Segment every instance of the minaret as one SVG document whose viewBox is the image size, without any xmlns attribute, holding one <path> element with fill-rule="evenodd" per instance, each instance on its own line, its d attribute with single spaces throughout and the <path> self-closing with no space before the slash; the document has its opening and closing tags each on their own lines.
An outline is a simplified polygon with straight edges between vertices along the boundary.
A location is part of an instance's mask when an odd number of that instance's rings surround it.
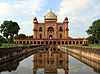
<svg viewBox="0 0 100 74">
<path fill-rule="evenodd" d="M 68 26 L 69 20 L 68 22 L 68 17 L 65 17 L 64 21 L 65 27 L 65 38 L 68 38 L 68 30 L 69 32 Z"/>
<path fill-rule="evenodd" d="M 33 39 L 36 39 L 37 37 L 37 26 L 38 22 L 36 16 L 33 20 L 34 27 L 33 31 L 34 35 L 33 33 Z"/>
</svg>

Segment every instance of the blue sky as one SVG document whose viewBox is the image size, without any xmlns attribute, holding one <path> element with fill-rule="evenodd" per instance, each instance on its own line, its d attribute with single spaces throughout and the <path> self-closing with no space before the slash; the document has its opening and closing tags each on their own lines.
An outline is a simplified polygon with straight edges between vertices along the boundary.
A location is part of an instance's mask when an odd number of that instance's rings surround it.
<svg viewBox="0 0 100 74">
<path fill-rule="evenodd" d="M 90 25 L 91 25 L 94 20 L 100 19 L 100 0 L 0 0 L 0 24 L 2 24 L 4 20 L 10 20 L 18 22 L 19 25 L 21 29 L 19 32 L 19 33 L 23 33 L 27 35 L 32 35 L 33 33 L 33 25 L 32 21 L 33 23 L 33 18 L 36 16 L 39 22 L 44 22 L 44 16 L 48 11 L 51 8 L 53 11 L 58 17 L 58 22 L 63 22 L 64 18 L 67 16 L 69 19 L 69 36 L 74 37 L 72 38 L 77 38 L 82 37 L 80 38 L 86 37 L 88 36 L 86 32 L 86 31 Z"/>
</svg>

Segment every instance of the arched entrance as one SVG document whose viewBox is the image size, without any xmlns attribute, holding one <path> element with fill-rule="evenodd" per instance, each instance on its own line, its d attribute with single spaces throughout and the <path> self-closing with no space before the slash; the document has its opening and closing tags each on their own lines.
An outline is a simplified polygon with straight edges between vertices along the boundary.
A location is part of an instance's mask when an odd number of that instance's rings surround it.
<svg viewBox="0 0 100 74">
<path fill-rule="evenodd" d="M 36 41 L 34 41 L 34 44 L 36 44 Z"/>
<path fill-rule="evenodd" d="M 52 41 L 50 41 L 49 43 L 51 46 L 52 42 Z"/>
<path fill-rule="evenodd" d="M 44 44 L 43 40 L 41 43 L 42 44 Z"/>
<path fill-rule="evenodd" d="M 56 36 L 53 35 L 55 35 L 54 28 L 52 27 L 48 27 L 47 30 L 47 37 L 48 39 L 52 39 Z"/>
<path fill-rule="evenodd" d="M 34 43 L 32 42 L 31 40 L 30 44 Z"/>
<path fill-rule="evenodd" d="M 64 44 L 64 41 L 62 41 L 62 44 Z"/>
<path fill-rule="evenodd" d="M 25 41 L 23 41 L 23 44 L 25 44 Z"/>
<path fill-rule="evenodd" d="M 58 44 L 60 44 L 60 41 L 58 41 Z"/>
<path fill-rule="evenodd" d="M 37 44 L 40 44 L 40 41 L 38 41 Z"/>
<path fill-rule="evenodd" d="M 76 43 L 77 44 L 79 44 L 78 40 Z"/>
<path fill-rule="evenodd" d="M 54 32 L 54 28 L 53 27 L 49 27 L 48 30 L 48 32 Z"/>
<path fill-rule="evenodd" d="M 55 46 L 56 42 L 56 41 L 54 41 L 53 43 Z"/>
<path fill-rule="evenodd" d="M 52 39 L 52 35 L 51 36 L 50 34 L 49 39 Z"/>
<path fill-rule="evenodd" d="M 66 44 L 68 44 L 67 40 L 65 43 Z"/>
</svg>

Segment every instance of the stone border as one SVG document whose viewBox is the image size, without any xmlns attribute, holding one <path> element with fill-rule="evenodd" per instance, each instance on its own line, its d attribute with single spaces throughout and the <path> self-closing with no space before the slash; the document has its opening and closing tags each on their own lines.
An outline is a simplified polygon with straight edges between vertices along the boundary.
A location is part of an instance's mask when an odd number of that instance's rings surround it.
<svg viewBox="0 0 100 74">
<path fill-rule="evenodd" d="M 68 46 L 64 45 L 65 47 L 74 48 L 80 48 L 91 49 L 99 49 L 100 51 L 100 47 L 94 47 L 82 46 Z"/>
</svg>

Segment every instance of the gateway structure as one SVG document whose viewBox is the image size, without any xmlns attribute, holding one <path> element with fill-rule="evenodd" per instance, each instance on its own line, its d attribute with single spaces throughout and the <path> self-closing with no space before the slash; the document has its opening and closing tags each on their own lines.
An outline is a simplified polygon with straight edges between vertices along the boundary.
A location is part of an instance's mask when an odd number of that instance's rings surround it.
<svg viewBox="0 0 100 74">
<path fill-rule="evenodd" d="M 61 23 L 57 23 L 57 17 L 52 11 L 51 9 L 44 17 L 44 23 L 39 23 L 36 17 L 33 19 L 34 28 L 33 31 L 34 35 L 33 33 L 33 39 L 27 39 L 29 38 L 25 39 L 14 39 L 14 42 L 17 44 L 34 44 L 39 45 L 44 44 L 44 45 L 59 44 L 81 44 L 88 43 L 88 42 L 87 38 L 70 38 L 68 37 L 68 33 L 69 29 L 68 28 L 68 22 L 69 24 L 68 19 L 66 16 L 63 22 Z"/>
</svg>

